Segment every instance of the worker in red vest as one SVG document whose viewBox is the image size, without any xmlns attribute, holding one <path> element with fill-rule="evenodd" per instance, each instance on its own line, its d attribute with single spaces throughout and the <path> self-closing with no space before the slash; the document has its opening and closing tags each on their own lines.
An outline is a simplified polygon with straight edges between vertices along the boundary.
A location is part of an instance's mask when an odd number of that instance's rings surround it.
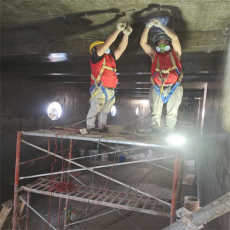
<svg viewBox="0 0 230 230">
<path fill-rule="evenodd" d="M 181 60 L 180 62 L 181 54 L 181 47 L 180 42 L 176 34 L 166 26 L 156 19 L 152 19 L 151 21 L 147 23 L 141 35 L 140 44 L 146 54 L 150 57 L 152 62 L 151 71 L 151 81 L 152 85 L 150 99 L 151 97 L 150 104 L 152 111 L 152 125 L 148 131 L 169 131 L 174 129 L 177 122 L 177 116 L 179 107 L 182 101 L 183 93 L 183 88 L 181 84 L 180 84 L 183 76 L 182 69 Z M 163 105 L 167 103 L 166 107 L 167 111 L 166 118 L 166 125 L 162 130 L 161 125 L 161 118 Z M 153 46 L 148 43 L 148 37 L 149 31 L 152 26 L 157 27 L 159 32 L 155 33 L 152 40 Z"/>
<path fill-rule="evenodd" d="M 107 116 L 115 102 L 115 89 L 118 83 L 118 79 L 116 73 L 116 62 L 124 52 L 127 46 L 128 42 L 128 38 L 132 31 L 132 28 L 125 23 L 118 23 L 115 31 L 104 41 L 96 41 L 90 44 L 89 50 L 90 54 L 91 78 L 90 95 L 91 93 L 90 102 L 90 107 L 87 116 L 87 131 L 95 131 L 97 130 L 105 132 L 108 131 L 107 126 Z M 119 45 L 112 53 L 110 46 L 114 43 L 118 36 L 123 31 L 123 36 Z M 96 129 L 95 125 L 97 116 L 98 118 L 98 129 Z"/>
</svg>

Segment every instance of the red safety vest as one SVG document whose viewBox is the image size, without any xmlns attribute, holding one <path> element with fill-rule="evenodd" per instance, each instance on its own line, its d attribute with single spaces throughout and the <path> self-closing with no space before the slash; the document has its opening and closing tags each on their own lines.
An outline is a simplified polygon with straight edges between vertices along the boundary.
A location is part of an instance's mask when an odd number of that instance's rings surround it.
<svg viewBox="0 0 230 230">
<path fill-rule="evenodd" d="M 181 63 L 174 50 L 173 49 L 169 52 L 161 53 L 156 52 L 151 66 L 152 80 L 157 85 L 161 86 L 163 82 L 165 87 L 166 84 L 167 85 L 171 85 L 176 83 L 179 77 L 178 73 L 181 73 L 182 69 L 182 67 Z"/>
<path fill-rule="evenodd" d="M 113 56 L 109 54 L 104 54 L 104 56 L 99 62 L 95 63 L 93 63 L 90 59 L 91 73 L 91 85 L 94 85 L 95 83 L 95 79 L 97 79 L 97 84 L 101 83 L 102 85 L 103 86 L 109 88 L 116 88 L 118 81 L 118 79 L 116 73 L 116 64 L 115 60 Z"/>
</svg>

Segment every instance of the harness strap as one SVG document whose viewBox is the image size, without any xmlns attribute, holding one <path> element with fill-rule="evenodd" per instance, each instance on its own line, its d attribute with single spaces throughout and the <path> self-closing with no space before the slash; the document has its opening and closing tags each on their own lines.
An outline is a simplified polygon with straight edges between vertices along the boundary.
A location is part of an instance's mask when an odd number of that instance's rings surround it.
<svg viewBox="0 0 230 230">
<path fill-rule="evenodd" d="M 164 83 L 167 79 L 169 75 L 169 74 L 172 70 L 176 70 L 178 74 L 179 78 L 178 81 L 181 82 L 183 77 L 183 74 L 178 71 L 178 68 L 177 68 L 175 59 L 172 53 L 173 52 L 169 52 L 170 60 L 172 65 L 173 66 L 169 68 L 165 70 L 166 69 L 160 69 L 159 58 L 157 55 L 157 62 L 155 71 L 158 72 L 159 72 L 160 77 L 161 81 L 162 85 L 161 83 L 160 94 L 164 93 L 163 92 L 164 88 Z M 166 74 L 168 75 L 164 78 L 163 79 L 162 74 Z M 154 85 L 154 82 L 152 78 L 151 77 L 151 81 Z"/>
<path fill-rule="evenodd" d="M 173 66 L 173 68 L 177 69 L 176 62 L 174 57 L 172 53 L 173 52 L 169 52 L 171 62 Z"/>
<path fill-rule="evenodd" d="M 115 99 L 115 95 L 113 95 L 110 99 L 106 90 L 106 87 L 102 86 L 103 85 L 98 85 L 98 88 L 96 85 L 92 85 L 90 88 L 90 91 L 91 95 L 90 100 L 92 100 L 100 91 L 100 89 L 105 97 L 105 102 L 108 103 L 106 102 L 111 102 Z"/>
<path fill-rule="evenodd" d="M 110 70 L 114 72 L 116 72 L 116 68 L 114 68 L 104 65 L 104 67 L 103 65 L 104 69 Z"/>
<path fill-rule="evenodd" d="M 95 77 L 92 73 L 91 76 L 91 77 L 94 81 L 97 86 L 98 84 L 101 80 L 102 75 L 105 69 L 115 72 L 116 72 L 116 68 L 113 68 L 106 65 L 106 61 L 105 57 L 104 57 L 102 66 L 98 75 L 96 79 Z"/>
<path fill-rule="evenodd" d="M 173 85 L 169 93 L 166 97 L 161 93 L 160 88 L 156 85 L 153 86 L 157 94 L 161 97 L 163 104 L 167 103 L 170 98 L 176 89 L 180 84 L 178 81 L 177 83 Z"/>
<path fill-rule="evenodd" d="M 92 74 L 91 73 L 91 77 L 94 81 L 96 86 L 98 86 L 99 81 L 100 82 L 102 75 L 104 71 L 105 61 L 106 63 L 105 59 L 104 57 L 103 61 L 102 68 L 101 68 L 99 73 L 96 79 L 95 76 Z"/>
<path fill-rule="evenodd" d="M 105 69 L 115 72 L 116 72 L 116 68 L 113 68 L 106 65 L 106 61 L 105 57 L 104 57 L 102 66 L 98 75 L 96 79 L 95 77 L 91 72 L 91 78 L 94 82 L 95 83 L 95 87 L 91 87 L 90 92 L 93 92 L 91 96 L 90 100 L 97 95 L 98 91 L 95 89 L 99 89 L 100 88 L 105 96 L 105 100 L 107 103 L 108 99 L 108 95 L 106 91 L 105 87 L 102 86 L 102 84 L 100 84 L 101 78 Z M 94 93 L 93 91 L 94 89 Z"/>
</svg>

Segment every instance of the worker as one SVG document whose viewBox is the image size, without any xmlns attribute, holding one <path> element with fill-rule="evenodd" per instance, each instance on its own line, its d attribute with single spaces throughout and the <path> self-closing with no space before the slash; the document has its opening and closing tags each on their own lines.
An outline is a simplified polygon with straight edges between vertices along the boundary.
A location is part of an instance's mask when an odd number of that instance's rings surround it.
<svg viewBox="0 0 230 230">
<path fill-rule="evenodd" d="M 159 19 L 151 19 L 146 25 L 142 33 L 140 41 L 140 45 L 144 51 L 151 59 L 152 64 L 151 67 L 151 76 L 150 78 L 152 85 L 150 92 L 150 104 L 152 115 L 152 122 L 151 126 L 144 131 L 150 132 L 154 132 L 165 131 L 163 132 L 173 131 L 177 122 L 177 116 L 179 107 L 182 101 L 183 93 L 183 88 L 181 84 L 180 84 L 183 77 L 181 61 L 180 62 L 181 52 L 181 47 L 180 42 L 177 35 L 165 25 L 162 24 Z M 152 40 L 153 45 L 148 44 L 148 35 L 151 27 L 155 26 L 159 31 L 153 35 Z M 166 118 L 165 127 L 161 127 L 161 118 L 163 106 L 166 103 Z"/>
<path fill-rule="evenodd" d="M 87 116 L 87 131 L 99 131 L 104 132 L 108 131 L 107 122 L 107 116 L 115 102 L 115 89 L 118 83 L 118 79 L 116 73 L 116 62 L 121 56 L 125 50 L 128 44 L 128 38 L 132 31 L 132 27 L 124 23 L 118 23 L 114 32 L 104 41 L 96 41 L 90 44 L 89 50 L 90 54 L 91 77 L 90 96 L 90 107 Z M 114 43 L 118 36 L 122 31 L 123 35 L 120 43 L 113 53 L 109 47 Z M 98 129 L 96 129 L 96 118 L 98 118 Z"/>
</svg>

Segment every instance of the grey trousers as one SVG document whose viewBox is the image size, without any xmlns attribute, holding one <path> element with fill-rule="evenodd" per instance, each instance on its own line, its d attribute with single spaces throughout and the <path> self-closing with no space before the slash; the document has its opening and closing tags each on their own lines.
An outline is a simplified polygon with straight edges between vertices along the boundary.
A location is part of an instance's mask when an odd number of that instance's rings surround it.
<svg viewBox="0 0 230 230">
<path fill-rule="evenodd" d="M 94 90 L 91 94 L 91 96 L 94 95 L 90 100 L 90 107 L 87 115 L 87 119 L 86 123 L 87 125 L 87 129 L 94 128 L 95 128 L 96 117 L 97 118 L 98 116 L 98 128 L 100 129 L 104 128 L 107 124 L 107 120 L 108 114 L 111 110 L 111 109 L 115 102 L 115 98 L 114 96 L 115 94 L 114 89 L 110 89 L 106 88 L 105 89 L 108 96 L 106 101 L 105 95 L 99 87 L 98 89 L 94 89 L 97 91 L 95 92 Z"/>
<path fill-rule="evenodd" d="M 167 109 L 166 118 L 166 126 L 167 128 L 173 130 L 177 122 L 178 109 L 182 101 L 183 93 L 183 88 L 180 84 L 171 96 L 166 105 L 166 111 Z M 161 118 L 163 106 L 163 103 L 161 98 L 156 92 L 153 86 L 150 90 L 149 99 L 152 112 L 152 126 L 157 127 L 161 127 Z M 166 97 L 171 90 L 171 87 L 168 87 L 164 89 L 163 94 Z"/>
</svg>

